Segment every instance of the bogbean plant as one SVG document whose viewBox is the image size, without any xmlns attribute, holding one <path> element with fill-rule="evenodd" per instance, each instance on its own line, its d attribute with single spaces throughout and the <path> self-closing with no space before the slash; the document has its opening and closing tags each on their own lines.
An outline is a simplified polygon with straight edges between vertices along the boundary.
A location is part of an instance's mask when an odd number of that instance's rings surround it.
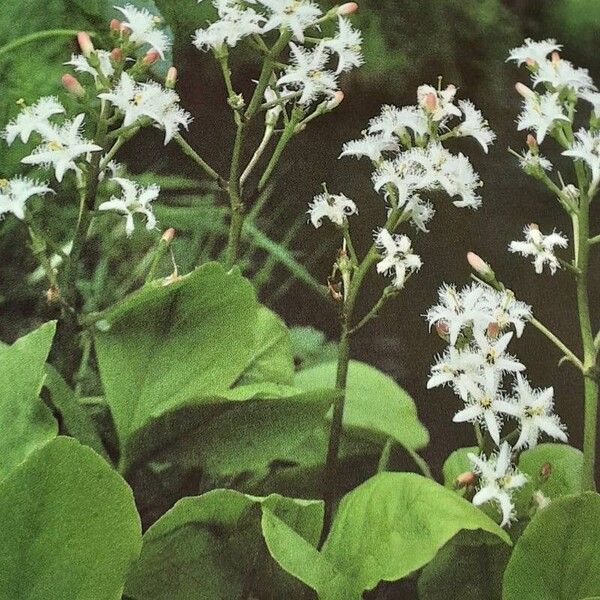
<svg viewBox="0 0 600 600">
<path fill-rule="evenodd" d="M 7 145 L 23 144 L 24 172 L 0 181 L 0 214 L 26 230 L 31 251 L 46 279 L 47 309 L 55 318 L 11 345 L 0 345 L 0 514 L 3 524 L 1 598 L 93 599 L 290 598 L 357 599 L 384 582 L 418 577 L 419 598 L 505 597 L 588 597 L 600 595 L 600 565 L 593 545 L 598 536 L 599 500 L 594 491 L 598 335 L 593 336 L 588 297 L 589 252 L 599 240 L 590 233 L 590 205 L 600 180 L 600 97 L 587 73 L 561 58 L 555 41 L 527 42 L 510 56 L 531 71 L 534 89 L 517 86 L 525 101 L 518 128 L 532 130 L 520 166 L 550 189 L 573 221 L 573 258 L 557 257 L 555 248 L 567 248 L 566 237 L 528 224 L 525 241 L 512 242 L 509 250 L 533 257 L 536 271 L 565 269 L 575 277 L 583 353 L 581 358 L 535 318 L 479 256 L 468 254 L 477 281 L 465 287 L 441 286 L 439 304 L 427 311 L 427 322 L 449 346 L 435 361 L 427 387 L 448 386 L 462 402 L 453 421 L 473 423 L 477 447 L 456 450 L 444 464 L 442 486 L 418 452 L 429 440 L 410 397 L 385 374 L 351 358 L 351 339 L 409 284 L 422 266 L 418 253 L 438 201 L 451 201 L 458 209 L 479 207 L 481 181 L 466 155 L 452 148 L 456 138 L 474 138 L 486 153 L 496 137 L 479 111 L 450 84 L 420 85 L 413 107 L 384 106 L 359 139 L 345 143 L 339 158 L 369 160 L 382 214 L 366 252 L 352 229 L 359 203 L 325 186 L 309 205 L 308 219 L 315 228 L 331 225 L 340 247 L 322 295 L 338 307 L 341 333 L 335 362 L 319 358 L 319 337 L 295 352 L 304 363 L 296 374 L 289 330 L 275 314 L 262 305 L 238 266 L 245 215 L 271 191 L 270 181 L 287 145 L 315 120 L 340 106 L 342 74 L 362 64 L 361 35 L 349 21 L 358 6 L 351 2 L 324 11 L 311 0 L 214 0 L 215 19 L 196 30 L 192 44 L 218 62 L 235 131 L 228 173 L 220 173 L 185 139 L 193 118 L 180 104 L 173 67 L 158 81 L 151 68 L 165 59 L 171 41 L 156 14 L 129 4 L 115 9 L 109 49 L 97 48 L 85 32 L 62 80 L 69 102 L 54 96 L 20 101 L 19 111 L 2 132 Z M 128 140 L 143 144 L 147 127 L 160 129 L 165 144 L 177 145 L 226 200 L 231 214 L 224 263 L 208 262 L 185 274 L 160 275 L 176 231 L 154 215 L 162 193 L 157 183 L 141 184 L 116 160 Z M 515 333 L 519 338 L 528 322 L 541 331 L 583 375 L 585 391 L 584 453 L 568 446 L 565 427 L 553 412 L 553 389 L 534 389 L 524 375 L 525 365 L 506 351 Z M 129 240 L 137 237 L 140 223 L 155 236 L 155 251 L 140 288 L 107 307 L 82 301 L 107 223 Z M 250 98 L 239 93 L 229 67 L 237 52 L 252 52 L 261 66 Z M 49 222 L 72 188 L 78 191 L 78 212 L 68 239 L 56 239 Z M 576 182 L 568 183 L 539 152 L 544 138 L 553 138 L 573 162 Z M 359 485 L 343 496 L 345 460 L 379 457 L 376 474 L 359 472 Z M 357 314 L 358 299 L 372 271 L 389 279 L 376 302 L 363 314 Z M 423 475 L 389 471 L 395 445 L 405 449 Z M 580 100 L 593 105 L 588 127 L 575 132 Z M 542 435 L 563 443 L 537 445 Z M 292 488 L 296 498 L 277 494 Z"/>
</svg>

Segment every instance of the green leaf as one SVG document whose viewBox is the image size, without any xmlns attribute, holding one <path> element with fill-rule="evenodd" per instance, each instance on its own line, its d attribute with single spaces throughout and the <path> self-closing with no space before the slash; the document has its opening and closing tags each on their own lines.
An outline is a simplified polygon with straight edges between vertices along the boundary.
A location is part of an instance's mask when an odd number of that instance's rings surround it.
<svg viewBox="0 0 600 600">
<path fill-rule="evenodd" d="M 56 327 L 56 322 L 51 321 L 18 340 L 10 346 L 4 345 L 0 346 L 0 432 L 0 481 L 32 452 L 56 436 L 58 431 L 57 424 L 49 408 L 40 400 L 39 396 L 45 376 L 45 362 L 49 353 Z"/>
<path fill-rule="evenodd" d="M 504 576 L 503 600 L 579 600 L 600 594 L 600 505 L 600 495 L 588 492 L 577 496 L 568 496 L 554 500 L 548 507 L 536 514 L 516 544 Z"/>
<path fill-rule="evenodd" d="M 329 362 L 336 359 L 337 355 L 337 344 L 334 342 L 327 342 L 324 333 L 312 327 L 306 326 L 297 326 L 290 329 L 290 333 L 294 357 L 303 369 L 316 365 L 323 362 Z"/>
<path fill-rule="evenodd" d="M 74 437 L 83 444 L 87 445 L 103 457 L 108 459 L 105 448 L 89 414 L 80 403 L 75 393 L 69 386 L 56 368 L 46 363 L 46 378 L 43 385 L 49 391 L 52 404 L 61 415 L 63 428 L 70 436 Z"/>
<path fill-rule="evenodd" d="M 395 581 L 426 565 L 446 543 L 462 530 L 483 530 L 510 544 L 510 538 L 500 527 L 477 508 L 451 491 L 431 480 L 413 473 L 395 473 L 387 472 L 376 475 L 346 495 L 341 501 L 330 532 L 321 552 L 299 540 L 268 515 L 263 518 L 263 529 L 270 552 L 282 567 L 316 591 L 323 600 L 356 600 L 364 590 L 373 589 L 381 580 Z"/>
<path fill-rule="evenodd" d="M 453 489 L 457 477 L 462 474 L 473 469 L 473 465 L 469 460 L 467 454 L 472 453 L 478 456 L 479 452 L 478 447 L 468 447 L 464 448 L 460 448 L 452 452 L 445 461 L 442 469 L 444 484 L 448 488 Z"/>
<path fill-rule="evenodd" d="M 545 443 L 523 452 L 519 458 L 519 469 L 530 477 L 527 484 L 517 491 L 515 495 L 516 507 L 522 511 L 526 510 L 534 491 L 541 490 L 546 497 L 552 499 L 579 492 L 581 481 L 581 474 L 583 463 L 583 455 L 581 451 L 566 444 Z M 543 467 L 549 471 L 549 476 L 543 476 L 542 472 Z"/>
<path fill-rule="evenodd" d="M 396 473 L 386 472 L 375 476 L 345 496 L 341 502 L 330 532 L 322 551 L 342 572 L 346 573 L 360 591 L 373 589 L 381 580 L 395 581 L 426 565 L 437 553 L 444 544 L 462 530 L 480 530 L 489 532 L 509 544 L 511 539 L 499 526 L 477 508 L 451 491 L 431 480 L 413 473 Z"/>
<path fill-rule="evenodd" d="M 126 589 L 127 595 L 138 600 L 178 600 L 227 598 L 240 598 L 246 584 L 263 580 L 261 585 L 277 583 L 272 579 L 263 581 L 274 566 L 269 567 L 260 528 L 261 513 L 275 514 L 309 544 L 316 544 L 321 530 L 323 515 L 322 501 L 288 499 L 274 494 L 265 498 L 248 496 L 231 489 L 217 489 L 198 497 L 183 498 L 145 533 L 140 559 L 128 578 Z M 299 597 L 295 595 L 277 595 L 272 588 L 269 595 L 260 598 Z"/>
<path fill-rule="evenodd" d="M 107 400 L 112 412 L 119 438 L 123 446 L 133 433 L 170 411 L 197 402 L 199 398 L 214 396 L 216 392 L 227 390 L 244 372 L 252 355 L 258 306 L 252 286 L 235 270 L 228 273 L 218 263 L 208 263 L 169 285 L 160 280 L 145 286 L 105 313 L 99 325 L 107 331 L 96 331 L 95 340 L 100 372 Z"/>
<path fill-rule="evenodd" d="M 384 443 L 389 436 L 406 448 L 417 450 L 427 445 L 429 438 L 427 430 L 418 419 L 416 408 L 413 400 L 393 379 L 371 366 L 358 361 L 351 360 L 349 365 L 344 416 L 344 430 Z M 308 390 L 321 387 L 332 387 L 335 382 L 336 362 L 328 362 L 297 372 L 295 383 L 298 387 Z"/>
<path fill-rule="evenodd" d="M 35 452 L 0 485 L 0 519 L 2 523 L 2 551 L 0 555 L 0 597 L 13 600 L 120 600 L 126 574 L 141 549 L 141 528 L 131 491 L 119 475 L 98 455 L 72 438 L 58 437 Z"/>
<path fill-rule="evenodd" d="M 418 580 L 418 594 L 420 600 L 501 600 L 502 588 L 502 576 L 511 552 L 510 546 L 498 542 L 497 538 L 480 531 L 461 531 L 440 550 L 432 561 L 425 566 Z"/>
<path fill-rule="evenodd" d="M 294 377 L 294 364 L 289 331 L 283 321 L 274 313 L 262 305 L 258 311 L 255 329 L 255 338 L 254 351 L 244 372 L 238 380 L 239 385 L 253 384 L 267 382 L 286 385 L 292 385 Z"/>
</svg>

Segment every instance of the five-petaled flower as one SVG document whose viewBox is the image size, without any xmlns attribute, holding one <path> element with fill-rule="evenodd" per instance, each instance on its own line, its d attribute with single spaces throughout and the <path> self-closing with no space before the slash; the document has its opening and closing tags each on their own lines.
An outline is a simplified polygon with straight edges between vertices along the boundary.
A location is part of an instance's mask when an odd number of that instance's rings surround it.
<svg viewBox="0 0 600 600">
<path fill-rule="evenodd" d="M 377 264 L 377 272 L 392 276 L 392 285 L 397 288 L 403 288 L 407 276 L 421 267 L 422 263 L 420 257 L 412 252 L 411 239 L 404 235 L 393 235 L 384 228 L 377 232 L 375 239 L 376 246 L 382 251 L 382 258 Z"/>
</svg>

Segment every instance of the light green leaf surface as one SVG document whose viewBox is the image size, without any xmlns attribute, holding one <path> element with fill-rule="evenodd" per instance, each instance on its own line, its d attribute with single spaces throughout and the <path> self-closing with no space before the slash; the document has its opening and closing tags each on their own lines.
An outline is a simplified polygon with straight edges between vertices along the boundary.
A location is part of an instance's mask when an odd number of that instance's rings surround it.
<svg viewBox="0 0 600 600">
<path fill-rule="evenodd" d="M 138 555 L 141 547 L 141 528 L 132 493 L 123 479 L 94 451 L 71 438 L 58 437 L 35 452 L 0 484 L 0 545 L 0 598 L 14 600 L 120 600 L 127 571 Z"/>
</svg>

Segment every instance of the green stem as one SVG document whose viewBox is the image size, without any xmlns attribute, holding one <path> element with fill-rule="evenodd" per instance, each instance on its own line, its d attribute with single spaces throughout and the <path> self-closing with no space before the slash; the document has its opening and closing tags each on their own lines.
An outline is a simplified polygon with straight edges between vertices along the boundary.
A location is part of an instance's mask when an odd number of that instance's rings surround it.
<svg viewBox="0 0 600 600">
<path fill-rule="evenodd" d="M 244 135 L 245 126 L 243 121 L 240 121 L 237 126 L 229 177 L 229 194 L 231 213 L 227 247 L 226 249 L 225 264 L 227 268 L 231 268 L 238 260 L 241 234 L 243 227 L 245 216 L 245 207 L 241 196 L 240 183 L 240 175 Z"/>
<path fill-rule="evenodd" d="M 1 47 L 0 48 L 0 58 L 5 54 L 9 53 L 23 45 L 55 37 L 75 37 L 79 32 L 78 30 L 66 29 L 54 29 L 52 30 L 48 30 L 36 32 L 23 36 L 12 41 Z M 90 37 L 95 37 L 95 34 L 90 33 Z"/>
<path fill-rule="evenodd" d="M 391 454 L 394 444 L 393 438 L 389 437 L 386 441 L 383 447 L 378 464 L 377 469 L 377 473 L 381 473 L 387 471 Z"/>
<path fill-rule="evenodd" d="M 209 177 L 213 181 L 223 190 L 227 191 L 228 187 L 227 183 L 222 176 L 203 159 L 200 156 L 187 142 L 180 134 L 176 134 L 173 139 L 175 140 L 182 150 L 184 154 L 193 160 Z"/>
<path fill-rule="evenodd" d="M 157 270 L 160 262 L 166 254 L 170 244 L 170 240 L 165 239 L 163 235 L 160 240 L 157 246 L 153 257 L 151 266 L 145 279 L 145 284 L 149 284 L 151 282 L 155 279 Z"/>
<path fill-rule="evenodd" d="M 553 344 L 559 348 L 566 358 L 579 369 L 583 371 L 584 368 L 582 363 L 578 357 L 553 333 L 537 319 L 532 316 L 527 320 L 539 331 L 550 340 Z"/>
<path fill-rule="evenodd" d="M 416 451 L 410 448 L 405 447 L 406 452 L 409 454 L 424 476 L 432 480 L 435 480 L 428 464 L 424 458 L 419 455 Z"/>
</svg>

